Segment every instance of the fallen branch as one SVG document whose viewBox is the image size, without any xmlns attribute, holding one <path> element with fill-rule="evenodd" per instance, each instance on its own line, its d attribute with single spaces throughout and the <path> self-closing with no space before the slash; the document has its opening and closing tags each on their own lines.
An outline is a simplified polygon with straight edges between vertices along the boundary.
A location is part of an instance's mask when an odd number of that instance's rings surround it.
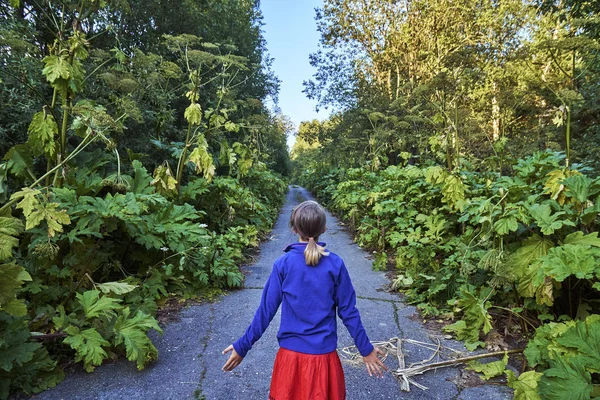
<svg viewBox="0 0 600 400">
<path fill-rule="evenodd" d="M 418 375 L 430 370 L 434 370 L 439 368 L 453 366 L 475 360 L 486 358 L 503 356 L 507 354 L 523 353 L 524 349 L 514 349 L 512 350 L 491 352 L 470 356 L 462 357 L 454 359 L 422 365 L 417 367 L 408 368 L 391 371 L 398 379 L 403 376 L 411 376 Z"/>
<path fill-rule="evenodd" d="M 385 360 L 390 355 L 395 356 L 398 361 L 398 368 L 394 370 L 390 369 L 389 371 L 400 383 L 401 391 L 410 391 L 410 384 L 424 390 L 428 388 L 416 382 L 410 378 L 428 371 L 446 367 L 454 366 L 475 360 L 492 357 L 500 357 L 506 354 L 513 354 L 522 353 L 525 349 L 516 349 L 504 351 L 499 351 L 467 356 L 457 350 L 447 347 L 442 346 L 438 339 L 438 344 L 420 342 L 409 339 L 403 339 L 395 337 L 385 342 L 372 342 L 373 345 L 384 350 L 385 354 L 381 360 Z M 416 345 L 428 349 L 432 351 L 432 355 L 426 359 L 419 362 L 413 363 L 407 369 L 403 347 L 403 343 Z M 355 365 L 362 365 L 362 358 L 354 345 L 338 350 L 345 362 Z M 447 359 L 442 361 L 430 362 L 436 358 L 446 357 Z"/>
<path fill-rule="evenodd" d="M 57 332 L 59 333 L 47 334 L 32 334 L 31 337 L 32 340 L 42 341 L 43 340 L 58 338 L 63 338 L 69 336 L 64 332 Z"/>
</svg>

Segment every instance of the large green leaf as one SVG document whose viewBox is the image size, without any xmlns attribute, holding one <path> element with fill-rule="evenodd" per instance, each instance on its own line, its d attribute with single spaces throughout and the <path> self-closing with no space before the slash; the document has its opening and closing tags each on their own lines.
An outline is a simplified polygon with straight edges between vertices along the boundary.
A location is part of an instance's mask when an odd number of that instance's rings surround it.
<svg viewBox="0 0 600 400">
<path fill-rule="evenodd" d="M 172 195 L 176 192 L 177 184 L 177 180 L 173 176 L 172 172 L 168 163 L 166 163 L 157 167 L 154 172 L 154 178 L 151 183 L 151 184 L 155 186 L 157 192 L 167 197 Z"/>
<path fill-rule="evenodd" d="M 508 354 L 505 353 L 505 355 L 502 360 L 495 361 L 487 363 L 481 363 L 477 361 L 470 361 L 468 364 L 468 368 L 476 372 L 483 374 L 483 379 L 487 380 L 504 374 L 506 367 L 508 363 Z"/>
<path fill-rule="evenodd" d="M 123 300 L 102 296 L 101 298 L 99 290 L 88 290 L 82 294 L 78 293 L 76 296 L 83 308 L 86 318 L 94 318 L 103 315 L 114 315 L 114 312 L 122 307 L 119 303 Z"/>
<path fill-rule="evenodd" d="M 575 223 L 569 220 L 559 218 L 566 214 L 563 211 L 555 213 L 551 215 L 552 211 L 548 204 L 533 204 L 528 209 L 542 233 L 546 235 L 550 235 L 561 228 L 566 225 L 571 226 L 575 226 Z"/>
<path fill-rule="evenodd" d="M 15 365 L 22 365 L 32 360 L 36 350 L 42 346 L 38 343 L 26 342 L 16 343 L 6 348 L 2 348 L 0 352 L 0 369 L 1 369 L 9 373 Z"/>
<path fill-rule="evenodd" d="M 567 178 L 562 182 L 566 189 L 565 193 L 567 197 L 571 197 L 580 203 L 586 203 L 589 198 L 600 192 L 600 184 L 598 180 L 593 180 L 584 175 L 578 174 Z"/>
<path fill-rule="evenodd" d="M 15 193 L 11 196 L 12 200 L 20 200 L 15 207 L 21 208 L 26 219 L 26 224 L 25 229 L 28 230 L 34 228 L 44 221 L 47 223 L 48 237 L 54 237 L 55 233 L 63 231 L 63 225 L 70 224 L 70 219 L 65 210 L 57 210 L 59 204 L 51 202 L 49 203 L 41 203 L 38 197 L 41 193 L 38 189 L 24 188 L 20 191 Z"/>
<path fill-rule="evenodd" d="M 10 263 L 6 264 L 0 264 L 0 310 L 2 310 L 13 316 L 24 316 L 26 313 L 26 307 L 22 300 L 17 300 L 17 294 L 21 287 L 24 281 L 32 281 L 31 277 L 27 271 L 22 267 L 14 263 Z"/>
<path fill-rule="evenodd" d="M 107 352 L 102 348 L 110 345 L 93 327 L 82 331 L 73 326 L 70 326 L 64 330 L 69 336 L 64 339 L 64 343 L 69 344 L 76 352 L 75 362 L 83 361 L 85 370 L 88 372 L 92 372 L 95 368 L 95 367 L 100 365 L 104 359 L 108 357 Z"/>
<path fill-rule="evenodd" d="M 581 175 L 579 171 L 567 168 L 565 169 L 557 169 L 552 171 L 547 174 L 547 180 L 544 186 L 544 193 L 548 194 L 562 206 L 565 202 L 566 197 L 565 190 L 565 185 L 562 183 L 565 179 L 572 176 Z"/>
<path fill-rule="evenodd" d="M 213 158 L 211 154 L 208 150 L 208 145 L 203 135 L 199 135 L 196 147 L 192 151 L 189 156 L 189 162 L 191 162 L 195 165 L 197 173 L 202 173 L 205 179 L 210 181 L 214 175 L 215 171 L 215 167 L 213 162 Z"/>
<path fill-rule="evenodd" d="M 487 334 L 492 328 L 491 322 L 492 318 L 486 310 L 492 305 L 488 302 L 491 297 L 492 289 L 483 287 L 480 291 L 478 298 L 466 291 L 461 291 L 462 297 L 458 304 L 464 311 L 466 320 L 471 322 L 475 325 L 480 327 L 484 334 Z"/>
<path fill-rule="evenodd" d="M 14 393 L 17 391 L 32 395 L 54 385 L 62 378 L 61 369 L 56 367 L 57 363 L 50 358 L 46 349 L 39 343 L 31 341 L 31 337 L 27 321 L 22 318 L 13 318 L 0 311 L 0 398 L 4 399 L 8 397 L 9 390 Z"/>
<path fill-rule="evenodd" d="M 562 400 L 566 399 L 573 400 L 589 400 L 593 387 L 590 373 L 586 371 L 585 366 L 581 359 L 577 358 L 571 358 L 568 362 L 562 357 L 556 355 L 551 363 L 551 368 L 545 370 L 538 387 L 538 391 L 543 399 L 554 400 Z"/>
<path fill-rule="evenodd" d="M 570 321 L 565 323 L 558 323 L 550 322 L 537 328 L 534 338 L 528 343 L 524 353 L 529 365 L 533 367 L 546 367 L 551 356 L 550 349 L 553 348 L 556 350 L 556 339 L 573 326 L 574 326 L 574 321 Z"/>
<path fill-rule="evenodd" d="M 18 246 L 19 242 L 18 236 L 23 232 L 23 224 L 19 219 L 10 217 L 0 217 L 0 262 L 7 260 L 12 257 L 12 249 Z"/>
<path fill-rule="evenodd" d="M 184 116 L 188 123 L 192 125 L 196 125 L 200 124 L 202 116 L 202 110 L 200 104 L 196 103 L 194 103 L 189 105 L 186 109 L 184 113 Z"/>
<path fill-rule="evenodd" d="M 134 172 L 134 177 L 130 189 L 133 193 L 142 194 L 150 194 L 154 192 L 152 185 L 151 187 L 152 178 L 147 171 L 143 166 L 141 162 L 137 160 L 133 160 L 132 165 Z"/>
<path fill-rule="evenodd" d="M 64 379 L 64 373 L 61 367 L 57 365 L 57 361 L 53 360 L 47 350 L 39 344 L 35 343 L 40 346 L 36 349 L 32 359 L 21 366 L 15 367 L 12 369 L 13 376 L 18 376 L 18 384 L 21 385 L 23 392 L 29 395 L 34 395 L 55 386 Z"/>
<path fill-rule="evenodd" d="M 592 251 L 590 246 L 578 244 L 566 244 L 559 247 L 555 247 L 549 250 L 548 254 L 542 258 L 541 265 L 546 275 L 551 277 L 558 282 L 562 282 L 568 277 L 572 275 L 580 279 L 592 279 L 596 268 L 597 262 Z"/>
<path fill-rule="evenodd" d="M 445 177 L 447 174 L 446 172 L 442 167 L 438 166 L 430 166 L 432 167 L 427 167 L 424 171 L 424 175 L 427 182 L 430 183 L 434 184 L 438 184 L 443 182 Z"/>
<path fill-rule="evenodd" d="M 25 217 L 28 218 L 31 213 L 38 207 L 40 203 L 37 197 L 41 193 L 38 189 L 24 188 L 22 190 L 15 193 L 11 196 L 11 200 L 17 200 L 22 199 L 17 203 L 16 207 L 22 209 Z"/>
<path fill-rule="evenodd" d="M 572 244 L 587 245 L 591 246 L 600 247 L 600 238 L 598 238 L 598 232 L 592 232 L 586 235 L 584 232 L 579 231 L 570 234 L 565 237 L 564 244 Z"/>
<path fill-rule="evenodd" d="M 515 376 L 514 372 L 510 370 L 506 370 L 507 380 L 508 386 L 514 389 L 514 400 L 542 400 L 537 392 L 538 384 L 541 378 L 542 374 L 535 371 L 530 371 L 520 374 L 518 378 Z"/>
<path fill-rule="evenodd" d="M 29 145 L 35 156 L 44 155 L 51 159 L 55 158 L 56 148 L 55 137 L 58 133 L 58 126 L 52 114 L 41 111 L 34 115 L 28 129 L 29 137 L 27 143 Z"/>
<path fill-rule="evenodd" d="M 57 232 L 63 232 L 63 225 L 67 225 L 71 223 L 69 216 L 65 210 L 57 210 L 59 203 L 49 203 L 43 204 L 39 203 L 40 207 L 31 212 L 26 218 L 26 229 L 28 230 L 38 226 L 41 222 L 45 221 L 47 225 L 48 237 L 53 238 Z"/>
<path fill-rule="evenodd" d="M 123 282 L 108 282 L 104 283 L 95 285 L 104 293 L 114 293 L 118 295 L 125 294 L 130 292 L 134 290 L 137 286 L 133 285 Z"/>
<path fill-rule="evenodd" d="M 50 83 L 54 83 L 57 79 L 62 79 L 67 80 L 70 76 L 70 67 L 66 59 L 60 56 L 52 55 L 48 55 L 43 60 L 45 66 L 42 71 L 42 73 Z"/>
<path fill-rule="evenodd" d="M 584 321 L 569 321 L 562 323 L 549 323 L 538 328 L 534 337 L 529 343 L 524 353 L 530 365 L 539 369 L 547 368 L 544 372 L 537 390 L 543 399 L 557 399 L 563 398 L 574 399 L 588 399 L 593 389 L 591 374 L 600 372 L 600 315 L 589 315 Z"/>
<path fill-rule="evenodd" d="M 457 210 L 462 211 L 466 204 L 465 195 L 466 187 L 459 176 L 449 175 L 445 178 L 442 190 L 443 197 L 442 200 Z"/>
<path fill-rule="evenodd" d="M 230 147 L 227 141 L 223 140 L 220 144 L 220 149 L 218 158 L 220 165 L 232 167 L 235 163 L 237 159 L 237 155 L 235 153 Z"/>
<path fill-rule="evenodd" d="M 556 341 L 561 345 L 567 348 L 574 350 L 578 353 L 577 357 L 585 367 L 596 372 L 600 372 L 600 315 L 593 315 L 588 317 L 585 321 L 576 321 L 574 326 L 563 333 Z"/>
<path fill-rule="evenodd" d="M 511 254 L 508 263 L 511 271 L 516 277 L 521 278 L 526 274 L 528 268 L 532 263 L 534 261 L 547 254 L 549 249 L 554 246 L 554 243 L 549 239 L 541 237 L 538 235 L 534 235 L 521 242 L 521 246 Z"/>
<path fill-rule="evenodd" d="M 114 325 L 114 329 L 116 340 L 116 344 L 125 344 L 127 358 L 131 361 L 135 361 L 138 369 L 142 369 L 147 361 L 155 359 L 158 355 L 158 351 L 147 336 L 147 332 L 152 329 L 162 333 L 162 329 L 158 325 L 157 321 L 152 317 L 138 310 L 134 317 L 130 318 L 130 312 L 129 307 L 125 307 L 122 311 Z"/>
<path fill-rule="evenodd" d="M 12 316 L 16 316 L 21 317 L 27 315 L 27 307 L 23 300 L 17 299 L 12 299 L 5 303 L 0 306 L 0 310 L 5 312 Z"/>
<path fill-rule="evenodd" d="M 463 286 L 460 290 L 460 295 L 458 299 L 453 302 L 456 312 L 463 312 L 462 320 L 450 325 L 444 327 L 444 330 L 456 333 L 457 337 L 470 343 L 472 348 L 476 347 L 483 343 L 478 341 L 481 330 L 486 335 L 492 328 L 492 317 L 487 311 L 491 304 L 489 300 L 492 294 L 492 289 L 485 287 L 481 288 L 477 297 L 474 293 L 474 289 L 469 286 Z"/>
<path fill-rule="evenodd" d="M 11 173 L 19 177 L 24 178 L 32 175 L 33 162 L 33 158 L 30 149 L 25 145 L 18 145 L 11 148 L 5 155 L 3 159 L 9 161 L 8 168 Z"/>
<path fill-rule="evenodd" d="M 254 162 L 251 149 L 247 146 L 238 142 L 233 143 L 233 148 L 235 152 L 234 155 L 237 154 L 238 156 L 237 167 L 239 176 L 243 176 L 247 175 Z"/>
<path fill-rule="evenodd" d="M 518 224 L 517 220 L 515 216 L 510 216 L 501 218 L 494 223 L 494 230 L 500 235 L 505 235 L 518 229 Z"/>
<path fill-rule="evenodd" d="M 554 305 L 554 299 L 553 290 L 554 292 L 553 282 L 551 278 L 545 275 L 543 268 L 542 269 L 539 262 L 535 262 L 528 267 L 526 272 L 523 277 L 519 279 L 517 288 L 518 292 L 521 296 L 531 298 L 535 297 L 538 304 L 544 304 L 550 306 Z"/>
</svg>

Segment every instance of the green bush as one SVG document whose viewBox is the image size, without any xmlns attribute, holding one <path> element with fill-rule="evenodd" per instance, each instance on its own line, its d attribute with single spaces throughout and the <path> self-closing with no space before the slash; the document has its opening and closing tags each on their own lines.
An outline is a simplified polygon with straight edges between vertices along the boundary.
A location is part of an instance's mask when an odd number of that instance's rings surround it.
<svg viewBox="0 0 600 400">
<path fill-rule="evenodd" d="M 502 322 L 513 321 L 507 328 L 525 335 L 537 327 L 537 334 L 528 347 L 529 365 L 544 372 L 539 375 L 525 375 L 523 379 L 539 381 L 538 392 L 544 398 L 564 398 L 570 387 L 579 386 L 578 398 L 587 398 L 598 386 L 596 362 L 568 358 L 576 347 L 580 353 L 599 351 L 593 347 L 597 338 L 588 325 L 595 323 L 600 312 L 600 239 L 598 233 L 600 206 L 600 179 L 584 175 L 585 169 L 561 168 L 563 154 L 546 151 L 515 161 L 512 176 L 467 169 L 450 173 L 441 166 L 390 166 L 383 170 L 374 172 L 366 168 L 349 169 L 343 173 L 337 168 L 331 171 L 338 185 L 308 176 L 301 180 L 320 197 L 319 189 L 325 191 L 322 200 L 346 219 L 355 231 L 357 244 L 378 252 L 373 268 L 383 269 L 392 261 L 397 272 L 393 287 L 404 292 L 409 303 L 417 304 L 425 314 L 457 316 L 461 319 L 444 328 L 465 342 L 469 350 L 484 345 L 486 335 Z M 564 344 L 566 339 L 556 339 L 561 326 L 576 330 L 581 342 L 555 347 L 547 337 Z M 510 377 L 513 387 L 523 387 L 525 381 Z M 544 353 L 536 358 L 530 355 L 537 351 Z M 561 324 L 546 321 L 568 321 Z"/>
<path fill-rule="evenodd" d="M 132 162 L 132 176 L 123 175 L 120 185 L 103 177 L 101 163 L 91 153 L 81 170 L 74 170 L 65 178 L 65 187 L 48 190 L 25 189 L 13 195 L 17 209 L 22 210 L 25 223 L 19 218 L 3 216 L 0 231 L 2 237 L 0 287 L 0 349 L 4 349 L 0 358 L 0 398 L 16 390 L 34 394 L 60 381 L 63 374 L 57 363 L 70 355 L 90 372 L 112 354 L 123 354 L 140 368 L 159 354 L 146 335 L 150 329 L 162 332 L 154 317 L 159 302 L 171 295 L 194 296 L 209 288 L 239 287 L 244 279 L 239 267 L 246 248 L 257 245 L 259 237 L 270 229 L 284 197 L 286 186 L 282 180 L 266 169 L 251 173 L 243 180 L 231 177 L 218 177 L 211 182 L 198 177 L 182 188 L 180 204 L 155 192 L 151 177 L 139 161 Z M 57 344 L 47 346 L 39 340 L 48 337 L 62 338 Z"/>
</svg>

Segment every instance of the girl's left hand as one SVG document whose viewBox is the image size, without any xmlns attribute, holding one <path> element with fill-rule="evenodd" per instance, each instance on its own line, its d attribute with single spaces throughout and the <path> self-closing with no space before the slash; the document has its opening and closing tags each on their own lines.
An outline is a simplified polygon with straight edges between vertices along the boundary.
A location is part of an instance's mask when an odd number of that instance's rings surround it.
<svg viewBox="0 0 600 400">
<path fill-rule="evenodd" d="M 375 347 L 371 353 L 367 356 L 363 357 L 369 376 L 383 377 L 383 372 L 388 369 L 386 365 L 378 358 L 378 355 L 384 356 L 385 352 L 380 349 Z"/>
<path fill-rule="evenodd" d="M 225 353 L 231 352 L 231 354 L 229 358 L 222 368 L 223 371 L 227 372 L 231 371 L 241 363 L 243 359 L 236 351 L 233 346 L 234 345 L 230 345 L 221 353 L 223 354 L 227 354 Z"/>
</svg>

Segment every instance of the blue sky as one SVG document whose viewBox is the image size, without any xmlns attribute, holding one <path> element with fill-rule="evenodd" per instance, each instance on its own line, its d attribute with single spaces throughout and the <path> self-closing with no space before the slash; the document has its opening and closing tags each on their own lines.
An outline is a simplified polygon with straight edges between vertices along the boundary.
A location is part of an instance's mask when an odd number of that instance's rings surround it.
<svg viewBox="0 0 600 400">
<path fill-rule="evenodd" d="M 279 96 L 279 106 L 283 114 L 288 115 L 297 127 L 303 121 L 328 117 L 322 110 L 319 114 L 315 110 L 316 102 L 307 98 L 302 92 L 303 88 L 302 81 L 310 79 L 315 71 L 309 64 L 309 54 L 317 50 L 319 35 L 316 28 L 314 7 L 322 7 L 323 0 L 261 0 L 260 4 L 264 19 L 263 33 L 266 40 L 269 54 L 274 60 L 272 68 L 281 81 Z M 288 138 L 288 144 L 293 143 L 293 138 Z"/>
</svg>

